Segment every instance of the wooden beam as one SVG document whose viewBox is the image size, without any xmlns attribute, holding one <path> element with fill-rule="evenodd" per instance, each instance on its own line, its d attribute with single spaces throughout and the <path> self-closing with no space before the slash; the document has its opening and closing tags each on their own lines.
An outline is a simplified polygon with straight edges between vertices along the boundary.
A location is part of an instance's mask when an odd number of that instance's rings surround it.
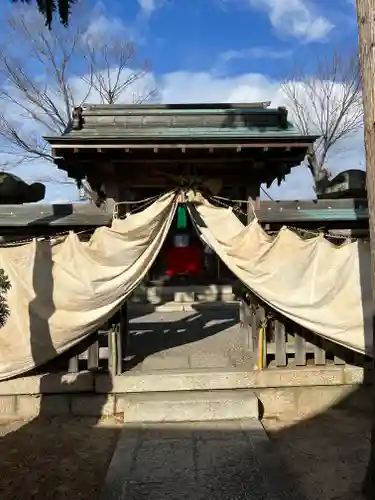
<svg viewBox="0 0 375 500">
<path fill-rule="evenodd" d="M 54 205 L 36 204 L 34 205 L 0 205 L 0 226 L 5 227 L 21 227 L 33 225 L 58 226 L 92 226 L 107 225 L 111 219 L 111 214 L 105 213 L 98 209 L 94 205 L 84 204 L 74 204 Z"/>
<path fill-rule="evenodd" d="M 187 149 L 207 149 L 211 148 L 218 149 L 236 149 L 239 147 L 242 149 L 263 148 L 280 148 L 284 149 L 289 148 L 299 148 L 303 149 L 308 148 L 312 145 L 306 142 L 275 142 L 266 140 L 262 142 L 250 142 L 236 141 L 232 143 L 217 142 L 217 143 L 198 142 L 176 143 L 159 143 L 155 144 L 151 142 L 143 143 L 100 143 L 98 139 L 98 143 L 82 142 L 78 142 L 74 144 L 70 144 L 67 142 L 57 142 L 52 144 L 52 148 L 57 151 L 76 149 L 82 149 L 87 150 L 92 149 L 96 151 L 97 148 L 113 150 L 112 149 L 147 150 L 156 147 L 167 150 L 176 149 L 180 149 L 184 147 Z"/>
<path fill-rule="evenodd" d="M 99 159 L 97 151 L 95 148 L 82 150 L 79 155 L 73 154 L 71 149 L 64 150 L 60 150 L 57 162 L 63 167 L 70 163 L 77 166 L 77 161 L 87 169 L 90 163 L 96 166 L 98 159 L 102 162 L 122 162 L 126 163 L 130 160 L 145 166 L 163 162 L 167 164 L 175 165 L 179 162 L 193 162 L 203 164 L 210 164 L 236 162 L 245 164 L 249 161 L 256 162 L 282 163 L 284 162 L 289 163 L 294 166 L 305 156 L 306 150 L 303 148 L 294 148 L 289 152 L 282 148 L 270 148 L 266 153 L 260 148 L 248 148 L 243 150 L 241 147 L 233 147 L 229 149 L 213 149 L 211 153 L 206 149 L 190 149 L 183 146 L 180 150 L 176 149 L 166 150 L 159 150 L 159 154 L 155 155 L 153 149 L 141 150 L 134 150 L 131 155 L 126 154 L 126 150 L 120 148 L 103 150 L 103 148 Z M 128 148 L 128 154 L 132 151 Z"/>
<path fill-rule="evenodd" d="M 265 165 L 268 163 L 289 163 L 294 166 L 293 162 L 295 158 L 279 157 L 274 157 L 266 158 L 261 162 L 257 162 L 251 157 L 246 157 L 236 158 L 231 157 L 226 159 L 222 157 L 210 158 L 191 158 L 187 157 L 180 160 L 176 159 L 164 159 L 155 158 L 154 160 L 146 158 L 144 159 L 132 159 L 130 164 L 128 159 L 124 158 L 114 158 L 110 161 L 115 164 L 121 164 L 142 166 L 145 168 L 151 168 L 155 165 L 164 164 L 170 167 L 177 166 L 177 163 L 184 163 L 199 164 L 203 169 L 205 165 L 215 165 L 213 166 L 221 165 L 224 167 L 228 163 L 237 165 L 244 168 L 249 164 L 261 163 Z M 81 166 L 93 162 L 93 160 L 85 159 L 80 162 Z"/>
<path fill-rule="evenodd" d="M 281 224 L 291 222 L 304 223 L 308 222 L 317 224 L 321 222 L 352 222 L 368 220 L 368 212 L 365 200 L 341 199 L 343 200 L 330 200 L 308 201 L 299 202 L 302 208 L 297 210 L 298 202 L 292 201 L 278 202 L 260 201 L 260 208 L 255 210 L 257 217 L 261 223 Z M 36 204 L 34 205 L 0 205 L 0 226 L 6 228 L 36 226 L 94 226 L 107 225 L 111 219 L 111 214 L 104 212 L 89 204 L 70 204 L 58 205 Z"/>
</svg>

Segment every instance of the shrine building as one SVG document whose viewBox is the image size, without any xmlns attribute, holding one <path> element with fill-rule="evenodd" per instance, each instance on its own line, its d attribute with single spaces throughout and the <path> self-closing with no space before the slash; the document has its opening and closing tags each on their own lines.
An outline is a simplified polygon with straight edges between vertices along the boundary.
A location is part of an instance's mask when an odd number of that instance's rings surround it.
<svg viewBox="0 0 375 500">
<path fill-rule="evenodd" d="M 301 136 L 288 120 L 288 111 L 284 108 L 270 108 L 267 102 L 241 104 L 111 105 L 85 105 L 74 110 L 72 127 L 61 136 L 46 137 L 56 164 L 79 184 L 86 180 L 95 192 L 95 203 L 106 211 L 113 212 L 117 202 L 136 202 L 178 187 L 195 187 L 210 195 L 235 200 L 250 200 L 258 207 L 262 183 L 269 186 L 276 180 L 281 184 L 294 166 L 299 166 L 311 149 L 317 136 Z M 216 256 L 206 252 L 182 206 L 177 212 L 176 221 L 161 253 L 152 270 L 151 279 L 158 280 L 174 274 L 193 275 L 197 279 L 210 282 L 230 279 L 229 274 L 219 266 Z M 131 208 L 131 203 L 119 205 L 120 215 Z"/>
</svg>

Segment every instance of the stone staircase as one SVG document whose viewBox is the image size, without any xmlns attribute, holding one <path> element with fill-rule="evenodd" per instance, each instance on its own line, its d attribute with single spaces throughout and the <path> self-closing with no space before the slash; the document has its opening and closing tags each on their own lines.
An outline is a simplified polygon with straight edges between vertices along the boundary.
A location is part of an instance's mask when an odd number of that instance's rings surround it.
<svg viewBox="0 0 375 500">
<path fill-rule="evenodd" d="M 122 401 L 122 406 L 124 422 L 131 422 L 135 423 L 148 422 L 158 423 L 163 422 L 179 422 L 237 420 L 253 418 L 259 419 L 258 399 L 251 390 L 189 390 L 191 391 L 145 392 L 126 395 Z"/>
<path fill-rule="evenodd" d="M 246 419 L 259 419 L 260 411 L 259 401 L 252 386 L 252 379 L 247 371 L 236 369 L 201 369 L 188 371 L 162 370 L 147 373 L 133 372 L 111 378 L 103 375 L 96 378 L 95 389 L 97 394 L 106 394 L 110 392 L 116 394 L 116 403 L 117 413 L 121 415 L 126 423 L 145 423 L 215 421 L 236 421 Z"/>
<path fill-rule="evenodd" d="M 216 371 L 231 368 L 233 360 L 233 349 L 243 343 L 239 324 L 228 323 L 229 318 L 238 318 L 239 301 L 236 299 L 232 284 L 218 285 L 199 285 L 175 286 L 165 285 L 139 286 L 129 302 L 129 312 L 135 316 L 131 321 L 131 329 L 152 331 L 154 333 L 144 341 L 152 343 L 158 337 L 164 337 L 169 329 L 177 331 L 173 335 L 184 335 L 183 331 L 187 331 L 190 342 L 148 356 L 135 373 L 121 378 L 121 384 L 126 384 L 132 377 L 141 382 L 136 392 L 127 387 L 121 397 L 121 404 L 124 421 L 137 423 L 146 422 L 228 421 L 259 418 L 258 400 L 253 391 L 246 387 L 216 386 L 215 377 L 224 378 Z M 207 382 L 207 377 L 212 379 L 208 386 L 197 384 L 191 387 L 183 387 L 190 378 L 191 369 L 194 373 L 198 369 L 202 369 Z M 205 336 L 204 332 L 216 322 L 218 332 L 211 336 Z M 149 383 L 150 379 L 156 383 L 150 390 Z M 201 320 L 197 319 L 192 312 L 198 313 Z M 226 321 L 229 327 L 219 325 Z"/>
</svg>

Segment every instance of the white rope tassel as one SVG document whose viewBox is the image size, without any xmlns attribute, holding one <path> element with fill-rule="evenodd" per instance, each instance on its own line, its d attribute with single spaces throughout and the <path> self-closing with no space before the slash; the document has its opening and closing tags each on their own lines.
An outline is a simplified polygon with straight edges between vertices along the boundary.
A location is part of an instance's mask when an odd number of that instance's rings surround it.
<svg viewBox="0 0 375 500">
<path fill-rule="evenodd" d="M 118 207 L 119 203 L 116 202 L 114 205 L 113 211 L 112 214 L 112 221 L 118 219 Z"/>
<path fill-rule="evenodd" d="M 255 207 L 253 200 L 250 197 L 247 202 L 248 208 L 248 213 L 251 207 L 252 214 L 252 218 L 250 222 L 250 224 L 254 222 L 258 222 L 258 218 L 256 214 Z"/>
</svg>

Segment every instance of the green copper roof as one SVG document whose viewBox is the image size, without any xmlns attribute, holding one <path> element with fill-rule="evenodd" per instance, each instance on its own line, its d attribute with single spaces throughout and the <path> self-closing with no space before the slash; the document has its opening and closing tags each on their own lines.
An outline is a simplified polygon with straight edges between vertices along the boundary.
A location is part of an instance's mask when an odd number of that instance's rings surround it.
<svg viewBox="0 0 375 500">
<path fill-rule="evenodd" d="M 317 137 L 301 137 L 299 133 L 287 119 L 288 114 L 286 108 L 267 108 L 268 103 L 255 103 L 253 104 L 200 104 L 178 105 L 88 105 L 76 109 L 73 116 L 73 126 L 61 137 L 45 138 L 52 144 L 62 141 L 97 140 L 101 138 L 105 140 L 151 140 L 156 139 L 169 140 L 235 140 L 276 139 L 294 140 L 303 139 L 305 143 L 313 143 Z"/>
<path fill-rule="evenodd" d="M 247 128 L 243 127 L 232 128 L 224 127 L 198 127 L 160 128 L 162 127 L 153 128 L 149 127 L 133 129 L 127 129 L 116 127 L 98 130 L 92 129 L 87 129 L 79 133 L 74 131 L 66 135 L 67 139 L 77 137 L 90 139 L 101 138 L 119 138 L 123 139 L 130 138 L 134 139 L 138 138 L 147 139 L 157 138 L 164 139 L 211 139 L 253 139 L 262 138 L 272 139 L 300 137 L 298 133 L 294 128 L 282 129 L 281 130 L 275 127 L 251 127 Z"/>
</svg>

